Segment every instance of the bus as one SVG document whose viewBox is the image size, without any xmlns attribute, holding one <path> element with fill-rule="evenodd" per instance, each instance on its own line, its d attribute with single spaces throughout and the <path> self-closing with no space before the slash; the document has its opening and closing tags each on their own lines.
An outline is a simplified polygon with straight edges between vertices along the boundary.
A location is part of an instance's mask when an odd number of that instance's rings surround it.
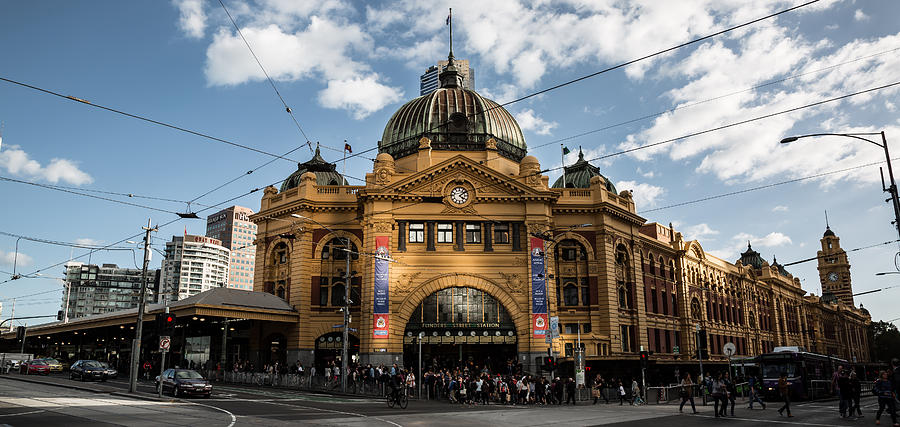
<svg viewBox="0 0 900 427">
<path fill-rule="evenodd" d="M 790 396 L 792 400 L 804 400 L 828 396 L 833 393 L 830 383 L 834 372 L 838 366 L 850 367 L 850 363 L 844 359 L 808 352 L 800 347 L 776 347 L 774 352 L 760 355 L 758 359 L 762 378 L 762 392 L 768 400 L 776 400 L 780 398 L 778 388 L 778 381 L 782 373 L 786 374 L 787 380 L 791 383 L 790 390 Z"/>
</svg>

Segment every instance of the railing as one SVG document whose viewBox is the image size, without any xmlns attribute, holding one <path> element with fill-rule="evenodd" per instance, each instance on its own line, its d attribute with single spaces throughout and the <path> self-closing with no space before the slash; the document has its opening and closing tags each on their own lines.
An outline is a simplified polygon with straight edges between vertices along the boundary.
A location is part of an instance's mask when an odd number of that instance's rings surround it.
<svg viewBox="0 0 900 427">
<path fill-rule="evenodd" d="M 320 375 L 276 374 L 252 372 L 233 372 L 227 371 L 221 374 L 218 370 L 206 371 L 206 378 L 215 381 L 221 381 L 227 384 L 236 384 L 263 387 L 273 387 L 309 391 L 341 392 L 341 382 L 340 377 L 327 377 Z M 384 382 L 376 380 L 354 380 L 348 377 L 347 386 L 347 393 L 363 396 L 384 396 L 386 387 Z M 409 395 L 413 397 L 417 394 L 412 390 Z"/>
<path fill-rule="evenodd" d="M 648 387 L 645 400 L 649 404 L 664 404 L 673 403 L 680 404 L 682 385 L 668 385 L 670 386 Z M 695 399 L 702 401 L 698 403 L 705 405 L 710 398 L 706 389 L 699 384 L 692 384 L 690 392 Z M 750 389 L 747 382 L 735 384 L 735 398 L 742 400 L 748 399 Z"/>
</svg>

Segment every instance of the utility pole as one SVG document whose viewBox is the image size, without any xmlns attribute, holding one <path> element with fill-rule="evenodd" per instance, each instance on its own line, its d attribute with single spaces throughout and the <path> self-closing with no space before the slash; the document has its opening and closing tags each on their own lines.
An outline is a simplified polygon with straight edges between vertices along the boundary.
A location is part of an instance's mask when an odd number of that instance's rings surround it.
<svg viewBox="0 0 900 427">
<path fill-rule="evenodd" d="M 341 363 L 341 368 L 343 371 L 341 374 L 341 389 L 344 394 L 347 390 L 347 377 L 349 373 L 348 346 L 350 315 L 350 294 L 351 280 L 350 261 L 352 253 L 350 237 L 345 237 L 346 250 L 345 255 L 346 259 L 345 282 L 345 290 L 343 312 L 342 358 Z"/>
<path fill-rule="evenodd" d="M 135 393 L 136 391 L 138 372 L 140 361 L 141 344 L 142 336 L 143 316 L 145 311 L 147 286 L 147 271 L 150 258 L 150 233 L 159 229 L 151 226 L 151 219 L 148 218 L 148 225 L 141 228 L 145 230 L 144 245 L 144 258 L 142 271 L 140 297 L 137 315 L 135 334 L 134 340 L 132 344 L 132 350 L 129 377 L 129 393 Z"/>
</svg>

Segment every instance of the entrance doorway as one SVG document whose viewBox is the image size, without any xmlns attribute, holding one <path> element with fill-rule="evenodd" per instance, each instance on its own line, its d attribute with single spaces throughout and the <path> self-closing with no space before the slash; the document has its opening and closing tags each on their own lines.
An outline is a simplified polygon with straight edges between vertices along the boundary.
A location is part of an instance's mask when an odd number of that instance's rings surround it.
<svg viewBox="0 0 900 427">
<path fill-rule="evenodd" d="M 479 371 L 485 368 L 492 372 L 505 372 L 508 362 L 515 362 L 517 354 L 517 338 L 514 324 L 507 311 L 492 295 L 478 289 L 463 287 L 452 287 L 435 292 L 424 299 L 414 311 L 406 326 L 403 353 L 404 365 L 417 370 L 420 345 L 423 372 L 429 369 L 466 368 Z"/>
<path fill-rule="evenodd" d="M 344 335 L 340 332 L 332 332 L 323 335 L 317 338 L 316 342 L 314 363 L 317 369 L 323 369 L 327 366 L 341 366 L 341 356 L 343 344 L 342 341 Z M 359 338 L 349 333 L 348 346 L 348 356 L 352 362 L 356 362 L 358 358 L 359 346 Z"/>
</svg>

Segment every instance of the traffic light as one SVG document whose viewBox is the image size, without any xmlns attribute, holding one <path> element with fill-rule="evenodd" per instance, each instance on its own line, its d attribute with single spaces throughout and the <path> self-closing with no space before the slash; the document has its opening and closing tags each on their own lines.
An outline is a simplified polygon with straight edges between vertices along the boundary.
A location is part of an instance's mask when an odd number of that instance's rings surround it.
<svg viewBox="0 0 900 427">
<path fill-rule="evenodd" d="M 543 358 L 543 369 L 547 371 L 551 371 L 556 370 L 556 362 L 554 357 L 550 356 L 546 356 L 544 357 Z"/>
<path fill-rule="evenodd" d="M 59 310 L 57 314 L 57 319 L 58 321 L 62 321 L 63 319 L 63 311 L 61 310 Z"/>
<path fill-rule="evenodd" d="M 16 336 L 17 340 L 24 340 L 26 333 L 26 327 L 24 326 L 18 326 L 16 330 Z"/>
<path fill-rule="evenodd" d="M 176 316 L 171 313 L 163 313 L 163 330 L 173 332 L 175 326 L 176 320 Z"/>
<path fill-rule="evenodd" d="M 649 359 L 649 352 L 645 351 L 641 351 L 639 354 L 640 358 L 640 364 L 642 369 L 646 369 L 648 365 Z"/>
</svg>

